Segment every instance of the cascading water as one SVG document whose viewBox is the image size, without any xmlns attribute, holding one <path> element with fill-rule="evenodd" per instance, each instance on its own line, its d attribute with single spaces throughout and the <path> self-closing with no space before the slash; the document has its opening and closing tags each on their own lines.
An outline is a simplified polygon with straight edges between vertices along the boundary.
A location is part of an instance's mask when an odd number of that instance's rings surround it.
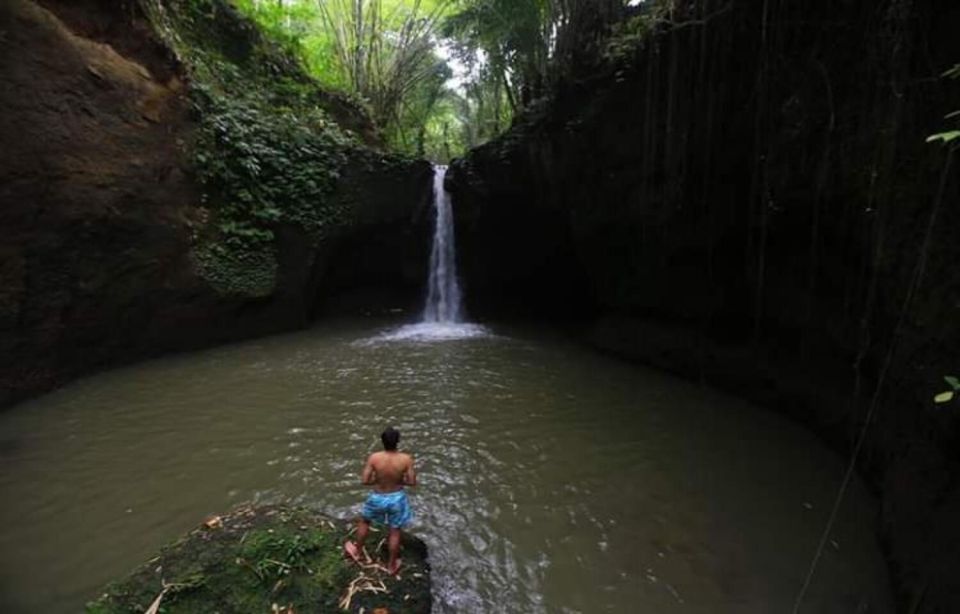
<svg viewBox="0 0 960 614">
<path fill-rule="evenodd" d="M 462 295 L 457 276 L 453 210 L 449 195 L 444 188 L 447 166 L 435 165 L 434 169 L 433 188 L 433 200 L 436 219 L 428 275 L 426 300 L 420 323 L 406 326 L 378 336 L 370 342 L 407 340 L 426 341 L 461 339 L 488 335 L 489 331 L 483 326 L 464 322 L 465 315 L 462 305 Z"/>
<path fill-rule="evenodd" d="M 436 219 L 428 280 L 428 291 L 423 318 L 424 323 L 456 324 L 462 321 L 461 293 L 457 277 L 454 229 L 452 209 L 449 196 L 444 187 L 447 166 L 436 165 L 434 169 L 433 196 Z"/>
</svg>

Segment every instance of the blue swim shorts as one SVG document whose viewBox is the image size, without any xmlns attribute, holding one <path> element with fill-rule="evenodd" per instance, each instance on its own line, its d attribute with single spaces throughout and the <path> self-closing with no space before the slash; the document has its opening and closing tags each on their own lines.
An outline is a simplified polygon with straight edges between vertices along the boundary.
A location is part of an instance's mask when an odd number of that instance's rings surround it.
<svg viewBox="0 0 960 614">
<path fill-rule="evenodd" d="M 389 493 L 382 493 L 374 492 L 370 493 L 363 506 L 362 515 L 367 521 L 385 524 L 392 528 L 401 528 L 412 520 L 412 514 L 405 490 L 400 490 Z"/>
</svg>

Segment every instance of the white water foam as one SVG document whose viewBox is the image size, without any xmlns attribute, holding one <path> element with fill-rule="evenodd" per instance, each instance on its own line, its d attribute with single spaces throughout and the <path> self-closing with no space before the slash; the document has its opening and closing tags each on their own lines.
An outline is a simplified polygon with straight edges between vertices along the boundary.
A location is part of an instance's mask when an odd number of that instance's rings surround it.
<svg viewBox="0 0 960 614">
<path fill-rule="evenodd" d="M 445 323 L 423 322 L 404 326 L 386 331 L 368 340 L 373 343 L 380 342 L 403 341 L 428 342 L 459 340 L 493 336 L 488 328 L 478 324 L 464 323 Z"/>
</svg>

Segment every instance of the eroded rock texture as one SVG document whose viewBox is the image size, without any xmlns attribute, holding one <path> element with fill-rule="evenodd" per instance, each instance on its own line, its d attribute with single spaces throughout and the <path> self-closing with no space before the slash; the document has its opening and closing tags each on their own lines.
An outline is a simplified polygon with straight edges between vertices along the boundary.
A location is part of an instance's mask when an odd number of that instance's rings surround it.
<svg viewBox="0 0 960 614">
<path fill-rule="evenodd" d="M 81 373 L 150 355 L 303 326 L 326 301 L 389 276 L 403 298 L 417 294 L 425 270 L 431 172 L 428 164 L 390 157 L 360 146 L 352 152 L 332 197 L 351 211 L 350 224 L 318 243 L 295 225 L 275 227 L 277 268 L 271 291 L 266 297 L 218 293 L 198 271 L 193 251 L 194 236 L 210 219 L 190 169 L 188 153 L 196 123 L 190 104 L 190 82 L 172 52 L 157 38 L 137 3 L 90 0 L 81 2 L 11 0 L 0 4 L 0 143 L 0 406 L 59 384 Z M 336 108 L 332 112 L 370 140 L 374 131 L 360 126 L 358 116 Z"/>
</svg>

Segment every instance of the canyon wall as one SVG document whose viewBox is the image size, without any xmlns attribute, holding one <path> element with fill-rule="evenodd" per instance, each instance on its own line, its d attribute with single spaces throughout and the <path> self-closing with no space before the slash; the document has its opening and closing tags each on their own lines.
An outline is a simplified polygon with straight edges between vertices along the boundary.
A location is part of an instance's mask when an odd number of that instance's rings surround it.
<svg viewBox="0 0 960 614">
<path fill-rule="evenodd" d="M 960 608 L 960 587 L 953 571 L 960 563 L 960 403 L 933 403 L 960 368 L 960 172 L 946 147 L 924 141 L 947 127 L 944 115 L 958 107 L 958 86 L 940 75 L 960 60 L 955 27 L 960 21 L 960 6 L 944 1 L 804 2 L 698 2 L 658 23 L 651 37 L 620 31 L 605 56 L 569 79 L 503 136 L 454 163 L 447 181 L 454 197 L 463 272 L 473 313 L 534 313 L 583 325 L 585 338 L 598 347 L 724 388 L 807 423 L 848 458 L 866 421 L 870 421 L 857 467 L 882 499 L 881 540 L 888 554 L 903 612 L 952 612 Z"/>
<path fill-rule="evenodd" d="M 337 156 L 336 179 L 329 187 L 305 198 L 320 213 L 336 210 L 340 223 L 320 237 L 294 221 L 282 219 L 259 226 L 274 237 L 258 253 L 218 230 L 218 197 L 199 182 L 193 152 L 204 115 L 194 101 L 199 79 L 163 39 L 142 3 L 100 0 L 77 2 L 13 0 L 0 4 L 0 72 L 6 85 L 0 91 L 0 360 L 0 406 L 56 386 L 80 374 L 164 352 L 192 348 L 304 326 L 329 300 L 390 278 L 402 297 L 418 295 L 426 269 L 432 172 L 429 164 L 380 152 L 375 129 L 358 109 L 310 84 L 295 68 L 284 67 L 333 119 L 359 136 L 330 153 Z M 214 44 L 239 54 L 263 44 L 250 24 L 224 4 L 208 3 L 221 11 L 209 21 L 217 30 L 207 37 Z M 211 266 L 201 250 L 228 249 L 233 260 Z M 255 279 L 255 287 L 223 286 L 219 266 L 230 276 Z M 246 69 L 241 58 L 234 62 L 241 74 Z"/>
</svg>

